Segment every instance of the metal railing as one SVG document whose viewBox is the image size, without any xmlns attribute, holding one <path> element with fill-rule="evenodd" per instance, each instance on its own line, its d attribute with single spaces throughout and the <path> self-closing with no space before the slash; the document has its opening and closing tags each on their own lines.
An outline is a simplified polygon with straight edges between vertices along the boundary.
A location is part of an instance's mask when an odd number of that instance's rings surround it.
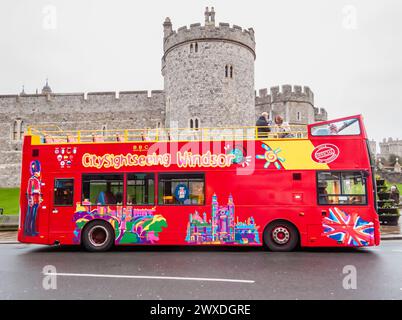
<svg viewBox="0 0 402 320">
<path fill-rule="evenodd" d="M 230 141 L 253 140 L 278 139 L 303 139 L 307 138 L 307 127 L 304 125 L 287 125 L 282 127 L 278 126 L 262 127 L 238 127 L 216 128 L 201 128 L 197 129 L 185 128 L 175 128 L 137 129 L 83 130 L 62 130 L 59 126 L 28 127 L 27 135 L 40 136 L 40 142 L 46 144 L 75 143 L 94 143 L 125 142 L 146 141 L 153 142 L 182 141 Z M 269 127 L 269 132 L 266 131 Z"/>
</svg>

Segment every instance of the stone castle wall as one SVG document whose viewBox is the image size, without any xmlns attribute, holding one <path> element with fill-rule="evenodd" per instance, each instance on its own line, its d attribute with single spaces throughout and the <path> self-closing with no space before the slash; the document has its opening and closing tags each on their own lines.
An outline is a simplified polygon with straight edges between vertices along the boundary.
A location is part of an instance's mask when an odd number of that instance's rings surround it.
<svg viewBox="0 0 402 320">
<path fill-rule="evenodd" d="M 152 91 L 150 95 L 145 91 L 131 92 L 105 92 L 82 94 L 61 94 L 39 95 L 9 96 L 0 96 L 0 187 L 18 186 L 19 182 L 21 155 L 22 133 L 28 126 L 49 125 L 56 125 L 65 130 L 72 130 L 81 129 L 94 130 L 126 128 L 154 128 L 165 122 L 165 97 L 163 91 Z"/>
<path fill-rule="evenodd" d="M 189 119 L 196 118 L 200 120 L 201 126 L 208 127 L 237 126 L 252 126 L 255 122 L 254 69 L 254 56 L 249 50 L 239 45 L 228 42 L 206 42 L 198 42 L 198 52 L 190 53 L 189 44 L 183 44 L 177 47 L 166 55 L 166 62 L 164 73 L 168 120 L 167 127 L 178 127 L 182 128 L 189 127 Z M 228 64 L 233 67 L 233 77 L 225 76 L 225 68 Z"/>
<path fill-rule="evenodd" d="M 380 151 L 380 157 L 388 158 L 389 156 L 394 155 L 395 155 L 401 159 L 402 159 L 402 140 L 390 138 L 386 139 L 384 138 L 382 142 L 379 143 Z"/>
</svg>

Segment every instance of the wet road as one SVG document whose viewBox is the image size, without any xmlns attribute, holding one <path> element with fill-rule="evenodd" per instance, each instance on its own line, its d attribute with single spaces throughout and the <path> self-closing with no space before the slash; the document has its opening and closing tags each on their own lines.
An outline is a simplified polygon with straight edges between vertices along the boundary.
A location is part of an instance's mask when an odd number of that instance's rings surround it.
<svg viewBox="0 0 402 320">
<path fill-rule="evenodd" d="M 381 246 L 376 248 L 341 250 L 311 250 L 289 253 L 278 253 L 266 252 L 258 248 L 149 248 L 121 248 L 109 253 L 88 253 L 75 248 L 63 248 L 16 244 L 0 244 L 0 299 L 402 299 L 402 241 L 384 241 Z M 357 274 L 357 289 L 345 290 L 343 286 L 345 275 L 343 271 L 346 265 L 355 266 Z M 43 267 L 49 264 L 57 269 L 47 269 L 50 274 L 44 283 L 49 285 L 55 278 L 57 289 L 45 290 L 43 286 Z"/>
</svg>

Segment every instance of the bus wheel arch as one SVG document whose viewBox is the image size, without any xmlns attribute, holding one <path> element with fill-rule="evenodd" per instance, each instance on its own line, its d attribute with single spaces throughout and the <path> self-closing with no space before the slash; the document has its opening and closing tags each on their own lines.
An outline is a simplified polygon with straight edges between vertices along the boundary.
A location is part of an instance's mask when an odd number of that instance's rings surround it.
<svg viewBox="0 0 402 320">
<path fill-rule="evenodd" d="M 300 246 L 300 232 L 296 225 L 290 221 L 285 219 L 277 219 L 268 223 L 265 227 L 263 233 L 263 241 L 264 247 L 270 250 L 270 251 L 283 252 L 293 251 L 296 247 Z"/>
<path fill-rule="evenodd" d="M 85 224 L 82 230 L 81 235 L 81 245 L 88 251 L 95 252 L 99 252 L 108 251 L 114 245 L 115 237 L 115 231 L 112 225 L 107 221 L 100 219 L 94 219 Z"/>
</svg>

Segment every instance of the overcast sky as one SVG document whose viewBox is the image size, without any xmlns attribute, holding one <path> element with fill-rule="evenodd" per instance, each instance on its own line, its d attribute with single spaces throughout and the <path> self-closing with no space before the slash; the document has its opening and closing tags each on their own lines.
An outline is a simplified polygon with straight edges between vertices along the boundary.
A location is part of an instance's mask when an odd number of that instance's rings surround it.
<svg viewBox="0 0 402 320">
<path fill-rule="evenodd" d="M 162 53 L 163 21 L 167 15 L 171 18 L 174 29 L 204 20 L 203 12 L 206 6 L 215 6 L 216 21 L 239 25 L 244 28 L 253 27 L 256 33 L 257 51 L 255 89 L 284 84 L 308 85 L 315 92 L 315 106 L 326 108 L 331 118 L 360 113 L 364 115 L 369 136 L 378 140 L 389 136 L 402 138 L 401 130 L 402 112 L 402 1 L 340 0 L 250 0 L 246 1 L 230 0 L 203 1 L 199 0 L 148 0 L 144 1 L 120 0 L 60 0 L 56 1 L 26 0 L 0 0 L 0 94 L 19 93 L 23 84 L 27 93 L 41 89 L 47 76 L 54 92 L 71 92 L 145 90 L 163 89 L 163 81 L 160 70 Z"/>
</svg>

